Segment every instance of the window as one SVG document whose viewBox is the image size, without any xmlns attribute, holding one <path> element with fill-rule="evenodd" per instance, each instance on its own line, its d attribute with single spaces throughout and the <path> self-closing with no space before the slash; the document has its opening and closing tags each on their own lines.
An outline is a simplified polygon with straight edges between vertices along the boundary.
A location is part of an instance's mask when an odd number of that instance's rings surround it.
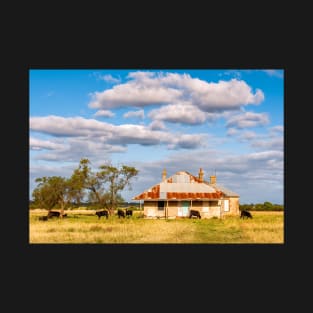
<svg viewBox="0 0 313 313">
<path fill-rule="evenodd" d="M 224 200 L 224 210 L 225 212 L 229 211 L 229 200 Z"/>
<path fill-rule="evenodd" d="M 202 212 L 209 212 L 209 205 L 208 201 L 203 201 L 202 206 Z"/>
<path fill-rule="evenodd" d="M 164 210 L 164 207 L 165 201 L 158 201 L 158 210 Z"/>
<path fill-rule="evenodd" d="M 218 201 L 210 201 L 209 204 L 210 202 L 210 206 L 218 206 Z"/>
</svg>

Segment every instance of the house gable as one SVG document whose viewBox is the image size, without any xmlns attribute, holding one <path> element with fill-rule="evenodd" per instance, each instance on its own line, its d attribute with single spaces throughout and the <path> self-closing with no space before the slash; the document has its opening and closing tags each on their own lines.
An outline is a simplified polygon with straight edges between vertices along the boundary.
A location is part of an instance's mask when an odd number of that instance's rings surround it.
<svg viewBox="0 0 313 313">
<path fill-rule="evenodd" d="M 183 199 L 188 200 L 199 199 L 197 200 L 219 199 L 223 197 L 223 192 L 217 190 L 205 182 L 201 182 L 201 179 L 198 178 L 185 171 L 180 171 L 168 178 L 146 190 L 142 193 L 134 197 L 133 200 L 168 200 Z"/>
</svg>

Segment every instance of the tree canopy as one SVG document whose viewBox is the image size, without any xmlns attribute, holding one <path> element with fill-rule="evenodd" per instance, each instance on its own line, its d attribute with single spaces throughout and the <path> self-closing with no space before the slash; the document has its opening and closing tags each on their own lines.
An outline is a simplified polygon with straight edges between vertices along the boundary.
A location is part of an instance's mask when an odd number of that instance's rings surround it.
<svg viewBox="0 0 313 313">
<path fill-rule="evenodd" d="M 57 176 L 37 178 L 36 181 L 38 185 L 33 192 L 34 201 L 38 206 L 50 210 L 57 205 L 61 207 L 62 211 L 70 202 L 80 203 L 86 195 L 91 203 L 95 203 L 98 207 L 107 208 L 112 214 L 119 203 L 124 201 L 120 193 L 127 187 L 131 190 L 131 180 L 140 172 L 134 167 L 123 165 L 117 167 L 108 162 L 100 166 L 98 171 L 92 170 L 90 161 L 86 158 L 82 158 L 79 163 L 78 167 L 74 171 L 69 179 Z"/>
<path fill-rule="evenodd" d="M 68 179 L 58 176 L 53 176 L 51 177 L 46 177 L 38 178 L 35 180 L 38 184 L 36 188 L 35 188 L 33 192 L 34 202 L 39 206 L 46 209 L 51 210 L 56 206 L 60 206 L 63 211 L 70 200 L 71 196 L 70 192 L 71 188 L 70 182 Z"/>
</svg>

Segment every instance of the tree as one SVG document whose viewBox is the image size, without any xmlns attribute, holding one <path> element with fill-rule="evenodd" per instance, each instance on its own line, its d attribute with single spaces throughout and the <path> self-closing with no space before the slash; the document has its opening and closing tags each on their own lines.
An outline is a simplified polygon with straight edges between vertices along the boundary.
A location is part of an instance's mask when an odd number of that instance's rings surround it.
<svg viewBox="0 0 313 313">
<path fill-rule="evenodd" d="M 65 207 L 70 203 L 71 197 L 71 184 L 70 180 L 64 178 L 59 176 L 54 176 L 50 177 L 46 177 L 38 178 L 35 181 L 39 184 L 34 190 L 32 194 L 34 199 L 35 203 L 42 208 L 46 209 L 49 211 L 53 209 L 57 204 L 61 209 L 61 216 L 63 216 Z"/>
<path fill-rule="evenodd" d="M 85 195 L 84 190 L 88 191 L 89 200 L 93 203 L 95 203 L 100 207 L 106 207 L 112 215 L 118 204 L 123 201 L 120 193 L 126 186 L 131 189 L 130 180 L 138 174 L 138 170 L 133 167 L 122 165 L 120 168 L 112 166 L 111 164 L 101 165 L 98 172 L 91 171 L 90 162 L 87 158 L 80 159 L 79 167 L 75 169 L 71 177 L 67 179 L 59 176 L 36 178 L 38 185 L 34 190 L 32 195 L 36 204 L 42 208 L 48 209 L 49 211 L 57 205 L 61 208 L 61 214 L 63 217 L 64 209 L 74 200 L 78 205 Z"/>
<path fill-rule="evenodd" d="M 136 168 L 123 165 L 119 168 L 115 167 L 111 165 L 103 165 L 99 167 L 102 170 L 98 173 L 100 178 L 102 179 L 104 184 L 108 186 L 109 191 L 107 195 L 107 204 L 112 213 L 115 210 L 119 201 L 118 197 L 120 191 L 124 190 L 127 185 L 131 190 L 131 185 L 130 180 L 137 175 L 139 171 Z"/>
<path fill-rule="evenodd" d="M 127 186 L 131 190 L 131 179 L 137 175 L 138 171 L 136 168 L 123 165 L 120 168 L 113 166 L 109 163 L 100 166 L 98 172 L 93 172 L 90 167 L 90 162 L 87 158 L 83 158 L 80 162 L 79 167 L 74 171 L 74 175 L 81 186 L 90 192 L 89 198 L 92 202 L 96 202 L 99 206 L 107 208 L 112 215 L 118 204 L 122 199 L 120 193 Z"/>
<path fill-rule="evenodd" d="M 267 201 L 263 203 L 263 207 L 265 211 L 266 210 L 271 211 L 273 208 L 273 204 L 270 202 Z"/>
<path fill-rule="evenodd" d="M 69 184 L 70 188 L 69 193 L 71 199 L 76 205 L 80 204 L 85 195 L 84 190 L 85 182 L 88 175 L 88 171 L 90 170 L 88 167 L 88 163 L 86 159 L 82 159 L 81 161 L 78 169 L 75 169 L 72 175 L 69 179 Z"/>
</svg>

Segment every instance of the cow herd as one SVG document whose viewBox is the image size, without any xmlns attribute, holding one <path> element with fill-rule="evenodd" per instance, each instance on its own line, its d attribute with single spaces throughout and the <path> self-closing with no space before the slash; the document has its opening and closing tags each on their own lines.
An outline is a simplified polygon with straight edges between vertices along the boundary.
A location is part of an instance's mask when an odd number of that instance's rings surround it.
<svg viewBox="0 0 313 313">
<path fill-rule="evenodd" d="M 46 216 L 39 216 L 38 220 L 42 221 L 46 221 L 49 219 L 56 217 L 56 218 L 65 217 L 68 215 L 66 214 L 60 215 L 62 214 L 58 211 L 56 211 L 50 210 Z M 116 214 L 118 217 L 119 218 L 131 217 L 133 214 L 133 210 L 129 209 L 121 210 L 123 209 L 118 209 Z M 102 210 L 99 210 L 95 212 L 95 215 L 98 216 L 98 219 L 102 218 L 100 217 L 102 216 L 108 219 L 110 214 L 109 215 L 109 211 L 106 209 Z"/>
<path fill-rule="evenodd" d="M 118 218 L 122 218 L 129 217 L 133 215 L 133 211 L 130 209 L 126 209 L 125 211 L 121 209 L 119 209 L 118 208 L 117 213 Z M 107 220 L 109 217 L 109 211 L 105 209 L 106 210 L 100 210 L 95 212 L 95 213 L 98 217 L 99 220 L 102 216 L 106 217 Z"/>
<path fill-rule="evenodd" d="M 41 216 L 40 215 L 39 220 L 43 221 L 47 221 L 49 218 L 58 217 L 56 218 L 62 217 L 66 217 L 67 215 L 68 214 L 63 214 L 63 215 L 58 211 L 54 211 L 50 210 L 46 216 Z M 130 217 L 133 215 L 133 211 L 130 209 L 125 208 L 127 209 L 123 210 L 124 209 L 118 209 L 116 215 L 120 218 Z M 95 212 L 95 216 L 96 214 L 100 220 L 101 216 L 105 217 L 107 220 L 109 217 L 109 211 L 106 209 L 102 210 L 99 210 Z M 190 210 L 189 217 L 190 218 L 197 218 L 201 219 L 201 215 L 199 211 L 195 210 Z M 246 210 L 242 210 L 240 216 L 240 218 L 244 219 L 245 218 L 252 218 L 252 214 L 248 211 Z"/>
<path fill-rule="evenodd" d="M 240 218 L 243 219 L 245 218 L 250 219 L 248 218 L 252 219 L 253 218 L 251 213 L 249 211 L 245 210 L 241 210 Z M 201 216 L 199 211 L 195 210 L 190 210 L 189 217 L 190 218 L 197 218 L 201 219 Z"/>
<path fill-rule="evenodd" d="M 252 219 L 253 218 L 251 213 L 249 211 L 245 210 L 241 210 L 240 218 L 243 219 L 245 218 L 250 219 L 248 218 Z M 199 211 L 195 210 L 190 210 L 189 217 L 190 218 L 197 218 L 201 219 L 201 216 Z"/>
</svg>

